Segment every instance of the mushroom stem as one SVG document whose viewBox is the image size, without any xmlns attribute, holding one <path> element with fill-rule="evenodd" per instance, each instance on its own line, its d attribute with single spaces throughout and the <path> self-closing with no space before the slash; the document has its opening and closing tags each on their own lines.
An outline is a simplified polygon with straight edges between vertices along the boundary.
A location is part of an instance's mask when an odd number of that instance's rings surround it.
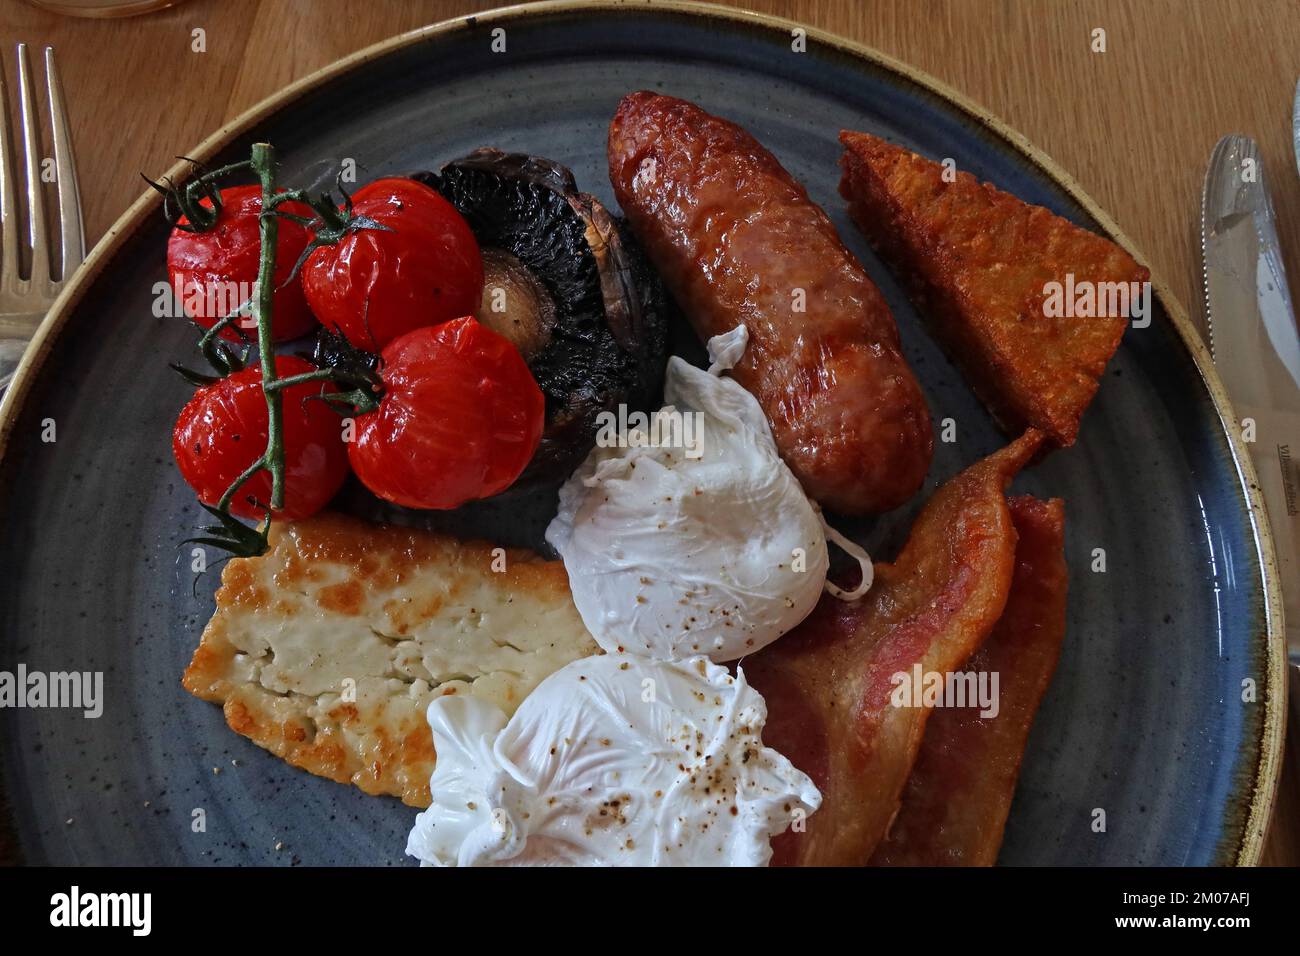
<svg viewBox="0 0 1300 956">
<path fill-rule="evenodd" d="M 497 248 L 483 248 L 482 253 L 485 281 L 482 301 L 476 317 L 480 323 L 500 334 L 514 344 L 527 361 L 542 351 L 550 341 L 557 315 L 556 304 L 542 282 L 513 253 Z"/>
</svg>

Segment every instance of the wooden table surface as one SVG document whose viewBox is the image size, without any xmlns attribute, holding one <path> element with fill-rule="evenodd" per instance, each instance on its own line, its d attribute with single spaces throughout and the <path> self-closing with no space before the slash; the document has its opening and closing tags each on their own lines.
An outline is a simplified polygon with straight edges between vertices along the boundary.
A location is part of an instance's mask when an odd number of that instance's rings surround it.
<svg viewBox="0 0 1300 956">
<path fill-rule="evenodd" d="M 1300 186 L 1289 136 L 1290 104 L 1300 70 L 1300 17 L 1294 0 L 746 0 L 735 5 L 780 15 L 866 43 L 943 80 L 999 116 L 1052 156 L 1117 220 L 1196 320 L 1200 322 L 1199 201 L 1205 165 L 1215 141 L 1228 131 L 1250 134 L 1260 143 L 1273 188 L 1289 273 L 1300 278 Z M 368 44 L 421 25 L 499 5 L 468 0 L 188 0 L 168 10 L 125 20 L 84 20 L 55 15 L 14 0 L 0 0 L 0 50 L 10 71 L 14 42 L 56 46 L 77 149 L 88 242 L 97 240 L 142 189 L 138 171 L 158 172 L 212 131 L 285 84 Z M 1293 742 L 1264 862 L 1300 864 L 1300 795 Z M 1092 30 L 1105 29 L 1106 52 L 1092 52 Z M 192 51 L 192 30 L 205 31 L 206 53 Z"/>
</svg>

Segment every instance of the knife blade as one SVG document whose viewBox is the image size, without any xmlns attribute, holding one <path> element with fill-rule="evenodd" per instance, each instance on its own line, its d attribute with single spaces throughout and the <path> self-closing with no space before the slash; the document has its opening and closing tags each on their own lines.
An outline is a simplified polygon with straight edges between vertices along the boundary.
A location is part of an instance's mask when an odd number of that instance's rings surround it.
<svg viewBox="0 0 1300 956">
<path fill-rule="evenodd" d="M 1294 151 L 1295 151 L 1298 172 L 1300 172 L 1300 80 L 1298 80 L 1293 105 L 1292 134 Z"/>
<path fill-rule="evenodd" d="M 1220 140 L 1213 151 L 1204 186 L 1202 209 L 1202 245 L 1205 304 L 1212 356 L 1232 400 L 1239 430 L 1254 461 L 1275 544 L 1283 594 L 1289 657 L 1294 665 L 1300 663 L 1300 476 L 1300 339 L 1278 240 L 1275 216 L 1258 147 L 1248 136 L 1230 135 Z"/>
</svg>

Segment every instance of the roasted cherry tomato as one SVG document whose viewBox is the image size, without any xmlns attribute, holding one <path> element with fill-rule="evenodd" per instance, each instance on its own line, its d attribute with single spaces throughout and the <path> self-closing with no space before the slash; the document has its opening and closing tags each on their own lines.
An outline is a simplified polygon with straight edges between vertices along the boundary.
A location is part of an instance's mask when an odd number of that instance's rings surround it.
<svg viewBox="0 0 1300 956">
<path fill-rule="evenodd" d="M 250 298 L 259 269 L 260 248 L 259 217 L 262 208 L 261 187 L 250 185 L 221 190 L 222 207 L 214 227 L 200 234 L 173 229 L 168 244 L 167 257 L 170 286 L 188 315 L 207 329 Z M 291 220 L 279 220 L 272 325 L 274 340 L 283 341 L 301 337 L 316 325 L 304 297 L 300 276 L 285 284 L 296 262 L 312 238 L 309 230 Z M 314 214 L 303 204 L 285 203 L 280 209 L 309 219 Z M 256 328 L 251 317 L 239 318 L 247 338 L 256 339 Z M 240 341 L 237 333 L 228 327 L 221 336 L 231 341 Z M 206 198 L 201 203 L 210 208 L 212 202 Z M 189 224 L 184 216 L 178 221 Z"/>
<path fill-rule="evenodd" d="M 307 258 L 302 277 L 308 303 L 322 324 L 343 333 L 353 345 L 376 353 L 403 333 L 476 312 L 480 306 L 484 280 L 481 252 L 469 226 L 453 206 L 429 187 L 406 178 L 384 178 L 362 187 L 352 197 L 354 214 L 369 217 L 388 229 L 362 228 L 348 233 L 336 244 L 318 248 Z"/>
<path fill-rule="evenodd" d="M 467 316 L 437 326 L 418 329 L 391 342 L 382 352 L 383 395 L 377 410 L 357 416 L 355 440 L 348 445 L 348 455 L 356 475 L 375 495 L 400 505 L 425 509 L 452 509 L 470 500 L 491 496 L 508 488 L 528 464 L 540 440 L 544 419 L 544 397 L 519 352 L 508 340 Z"/>
<path fill-rule="evenodd" d="M 173 450 L 181 474 L 203 503 L 215 506 L 230 485 L 266 449 L 269 414 L 261 385 L 261 368 L 249 367 L 198 390 L 181 411 L 173 432 Z M 320 382 L 309 382 L 291 386 L 282 392 L 283 428 L 285 459 L 285 506 L 276 515 L 291 520 L 307 517 L 322 508 L 337 492 L 348 471 L 341 418 L 322 401 L 307 399 L 320 393 Z M 255 519 L 264 517 L 273 486 L 269 472 L 259 471 L 237 491 L 229 509 L 237 516 Z M 277 375 L 286 377 L 312 371 L 314 367 L 298 357 L 276 356 Z"/>
</svg>

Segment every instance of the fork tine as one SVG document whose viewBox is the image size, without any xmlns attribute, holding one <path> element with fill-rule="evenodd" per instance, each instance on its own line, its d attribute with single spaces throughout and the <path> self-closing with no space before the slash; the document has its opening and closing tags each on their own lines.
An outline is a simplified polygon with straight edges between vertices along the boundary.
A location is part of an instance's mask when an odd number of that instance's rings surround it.
<svg viewBox="0 0 1300 956">
<path fill-rule="evenodd" d="M 18 44 L 20 119 L 23 140 L 28 204 L 29 237 L 31 249 L 31 279 L 35 284 L 49 281 L 49 256 L 42 184 L 40 180 L 40 159 L 41 149 L 40 128 L 37 122 L 33 94 L 33 85 L 29 58 L 26 44 Z"/>
<path fill-rule="evenodd" d="M 13 289 L 20 277 L 21 259 L 18 247 L 18 215 L 14 176 L 12 130 L 7 87 L 3 78 L 3 63 L 0 59 L 0 288 Z"/>
<path fill-rule="evenodd" d="M 82 262 L 85 252 L 85 243 L 78 178 L 72 148 L 70 130 L 65 108 L 61 81 L 56 67 L 53 46 L 45 48 L 45 59 L 48 99 L 51 119 L 52 137 L 59 202 L 59 213 L 61 228 L 61 257 L 60 282 L 64 281 Z"/>
</svg>

